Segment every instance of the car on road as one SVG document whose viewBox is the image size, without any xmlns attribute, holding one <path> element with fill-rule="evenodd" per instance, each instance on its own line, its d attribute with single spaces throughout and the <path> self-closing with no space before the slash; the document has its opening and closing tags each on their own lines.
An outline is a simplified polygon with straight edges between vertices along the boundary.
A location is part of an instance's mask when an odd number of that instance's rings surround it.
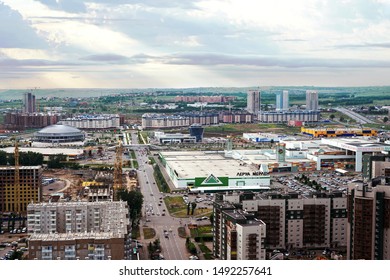
<svg viewBox="0 0 390 280">
<path fill-rule="evenodd" d="M 197 256 L 193 255 L 192 254 L 189 258 L 189 260 L 199 260 L 199 258 Z"/>
</svg>

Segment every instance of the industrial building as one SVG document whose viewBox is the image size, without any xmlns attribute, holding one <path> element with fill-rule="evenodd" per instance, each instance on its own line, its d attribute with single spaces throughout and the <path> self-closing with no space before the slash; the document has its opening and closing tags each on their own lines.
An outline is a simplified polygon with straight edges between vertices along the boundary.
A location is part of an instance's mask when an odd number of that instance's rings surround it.
<svg viewBox="0 0 390 280">
<path fill-rule="evenodd" d="M 297 110 L 295 111 L 269 111 L 259 112 L 258 117 L 258 121 L 262 123 L 288 123 L 291 121 L 297 121 L 306 122 L 310 123 L 319 122 L 320 118 L 320 113 L 321 112 L 317 111 Z"/>
<path fill-rule="evenodd" d="M 195 137 L 197 143 L 198 142 L 202 142 L 203 138 L 204 129 L 200 124 L 194 123 L 196 124 L 192 124 L 189 128 L 189 131 L 190 135 Z"/>
<path fill-rule="evenodd" d="M 85 138 L 85 134 L 77 128 L 65 125 L 60 125 L 52 125 L 44 128 L 34 134 L 33 141 L 36 142 L 48 143 L 57 144 L 64 143 L 79 142 L 83 142 Z"/>
<path fill-rule="evenodd" d="M 223 218 L 225 212 L 231 213 L 240 209 L 244 209 L 244 213 L 253 217 L 252 219 L 261 220 L 265 225 L 264 244 L 263 248 L 271 251 L 277 249 L 279 250 L 325 248 L 345 248 L 347 244 L 347 197 L 340 192 L 328 193 L 318 193 L 307 196 L 302 196 L 295 193 L 284 194 L 267 192 L 267 193 L 234 192 L 232 193 L 223 193 L 217 194 L 214 204 L 213 210 L 215 223 L 213 224 L 214 228 L 213 250 L 214 256 L 219 256 L 223 257 L 226 253 L 226 248 L 231 241 L 226 237 L 226 230 L 220 230 L 228 226 L 229 220 Z"/>
<path fill-rule="evenodd" d="M 211 112 L 202 112 L 198 113 L 183 113 L 175 115 L 154 114 L 148 113 L 142 115 L 142 129 L 159 128 L 185 127 L 187 127 L 196 123 L 202 125 L 214 125 L 219 123 L 219 117 L 217 113 Z"/>
<path fill-rule="evenodd" d="M 245 157 L 252 163 L 267 163 L 270 172 L 281 171 L 280 167 L 284 167 L 284 171 L 290 171 L 292 172 L 303 171 L 346 169 L 362 172 L 363 155 L 368 154 L 380 154 L 384 151 L 390 151 L 390 145 L 360 138 L 323 138 L 319 140 L 281 140 L 280 143 L 284 144 L 286 150 L 285 157 L 285 161 L 276 161 L 276 155 L 274 152 L 265 150 L 243 151 L 244 154 L 241 157 Z M 240 151 L 234 151 L 236 157 L 240 157 L 241 153 Z M 273 161 L 276 165 L 271 165 Z"/>
<path fill-rule="evenodd" d="M 311 128 L 301 127 L 301 133 L 308 135 L 315 138 L 328 137 L 326 138 L 339 137 L 350 137 L 363 136 L 368 137 L 377 136 L 377 130 L 368 128 Z"/>
<path fill-rule="evenodd" d="M 274 143 L 278 142 L 285 137 L 275 134 L 269 133 L 243 133 L 243 139 L 244 139 L 251 142 L 260 143 L 264 143 L 268 142 L 268 143 L 272 142 Z"/>
<path fill-rule="evenodd" d="M 390 162 L 390 156 L 382 154 L 377 156 L 365 157 L 367 166 L 363 172 L 364 180 L 351 182 L 348 187 L 348 242 L 347 255 L 348 259 L 385 260 L 390 260 Z"/>
<path fill-rule="evenodd" d="M 238 159 L 232 157 L 227 153 L 223 153 L 203 151 L 163 151 L 158 154 L 161 161 L 176 188 L 181 189 L 187 189 L 194 192 L 214 192 L 230 190 L 250 190 L 261 191 L 268 190 L 270 185 L 270 177 L 265 167 L 254 164 L 248 164 Z"/>
<path fill-rule="evenodd" d="M 46 162 L 48 161 L 50 156 L 53 155 L 57 155 L 62 154 L 66 156 L 66 161 L 73 161 L 79 159 L 83 156 L 85 150 L 81 149 L 71 148 L 62 148 L 44 147 L 46 148 L 40 147 L 21 147 L 20 149 L 19 147 L 19 152 L 26 152 L 24 153 L 30 152 L 39 153 L 43 155 L 43 161 Z M 15 149 L 14 147 L 9 147 L 5 148 L 0 148 L 0 150 L 4 151 L 9 154 L 14 153 Z"/>
<path fill-rule="evenodd" d="M 78 115 L 71 118 L 62 119 L 59 124 L 70 126 L 81 129 L 108 129 L 119 128 L 121 124 L 120 121 L 120 116 L 117 114 L 100 114 L 98 115 Z"/>
<path fill-rule="evenodd" d="M 27 212 L 27 205 L 33 201 L 36 203 L 40 202 L 42 198 L 42 170 L 41 166 L 20 166 L 17 168 L 19 176 L 19 182 L 16 182 L 15 173 L 16 168 L 13 166 L 8 166 L 4 167 L 0 167 L 0 212 Z"/>
<path fill-rule="evenodd" d="M 165 134 L 164 132 L 158 131 L 154 133 L 154 137 L 155 137 L 159 144 L 166 144 L 185 143 L 196 143 L 196 136 L 192 136 L 187 134 L 177 133 L 173 133 Z"/>
</svg>

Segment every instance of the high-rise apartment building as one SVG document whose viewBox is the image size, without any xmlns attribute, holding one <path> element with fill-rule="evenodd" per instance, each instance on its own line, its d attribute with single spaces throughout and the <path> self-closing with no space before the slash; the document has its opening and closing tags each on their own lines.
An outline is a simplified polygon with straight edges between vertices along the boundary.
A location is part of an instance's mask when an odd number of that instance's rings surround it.
<svg viewBox="0 0 390 280">
<path fill-rule="evenodd" d="M 98 202 L 72 202 L 29 204 L 27 217 L 28 231 L 31 235 L 29 239 L 29 259 L 36 259 L 53 260 L 58 259 L 64 260 L 87 259 L 105 260 L 110 259 L 120 260 L 125 258 L 125 244 L 130 222 L 128 216 L 128 210 L 127 203 L 122 201 L 100 201 Z"/>
<path fill-rule="evenodd" d="M 289 108 L 289 92 L 286 90 L 281 91 L 283 92 L 278 92 L 276 95 L 276 111 L 287 111 Z"/>
<path fill-rule="evenodd" d="M 382 156 L 372 156 L 368 172 L 368 182 L 362 181 L 357 181 L 350 184 L 348 195 L 348 236 L 347 259 L 390 260 L 390 178 L 389 174 L 390 168 L 389 163 L 390 159 L 390 155 Z M 379 177 L 371 177 L 375 175 Z"/>
<path fill-rule="evenodd" d="M 27 221 L 27 231 L 31 234 L 69 233 L 86 232 L 116 232 L 124 234 L 127 232 L 127 227 L 129 224 L 127 204 L 122 201 L 110 201 L 88 202 L 71 202 L 49 203 L 29 204 L 27 208 L 28 212 Z"/>
<path fill-rule="evenodd" d="M 313 111 L 318 111 L 318 92 L 313 90 L 307 90 L 306 93 L 306 110 Z"/>
<path fill-rule="evenodd" d="M 214 233 L 213 248 L 215 257 L 227 258 L 226 233 L 225 224 L 227 220 L 224 217 L 224 211 L 230 213 L 236 209 L 234 205 L 238 205 L 248 213 L 254 215 L 254 218 L 263 222 L 266 230 L 264 248 L 269 250 L 280 249 L 287 250 L 291 249 L 336 248 L 345 248 L 347 244 L 347 197 L 340 192 L 332 193 L 321 193 L 305 196 L 294 194 L 267 193 L 263 194 L 246 193 L 242 194 L 234 193 L 217 195 L 214 204 Z"/>
<path fill-rule="evenodd" d="M 16 182 L 15 177 L 15 166 L 8 166 L 6 167 L 0 167 L 0 212 L 12 212 L 16 211 L 25 212 L 27 211 L 27 205 L 32 202 L 37 203 L 41 201 L 42 197 L 42 170 L 41 166 L 19 166 L 19 182 Z"/>
<path fill-rule="evenodd" d="M 23 100 L 23 112 L 26 113 L 34 113 L 36 110 L 36 104 L 35 95 L 34 95 L 30 92 L 26 92 L 28 93 L 24 93 Z"/>
<path fill-rule="evenodd" d="M 266 226 L 264 222 L 256 218 L 255 215 L 242 210 L 236 209 L 231 202 L 223 201 L 215 203 L 214 212 L 214 218 L 213 229 L 214 233 L 213 244 L 213 253 L 215 257 L 224 260 L 264 260 L 266 257 L 266 253 L 264 245 L 266 234 Z"/>
<path fill-rule="evenodd" d="M 247 95 L 247 110 L 249 113 L 256 114 L 260 111 L 260 105 L 261 107 L 260 100 L 260 91 L 258 90 L 248 90 Z"/>
</svg>

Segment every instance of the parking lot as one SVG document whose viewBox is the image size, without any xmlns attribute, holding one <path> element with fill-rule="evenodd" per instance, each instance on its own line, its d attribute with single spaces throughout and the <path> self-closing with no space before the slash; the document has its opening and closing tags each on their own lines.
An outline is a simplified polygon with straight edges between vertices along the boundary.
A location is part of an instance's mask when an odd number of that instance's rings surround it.
<svg viewBox="0 0 390 280">
<path fill-rule="evenodd" d="M 284 175 L 282 174 L 274 176 L 274 187 L 281 188 L 281 186 L 287 187 L 284 191 L 293 191 L 298 193 L 302 195 L 309 195 L 318 191 L 340 191 L 346 194 L 347 192 L 348 184 L 359 177 L 353 174 L 346 176 L 333 171 L 328 172 L 314 172 L 306 174 L 288 174 Z"/>
<path fill-rule="evenodd" d="M 23 258 L 27 253 L 27 245 L 26 241 L 27 235 L 24 233 L 20 233 L 12 234 L 8 232 L 6 233 L 0 234 L 0 260 L 7 260 L 18 255 L 19 255 Z"/>
</svg>

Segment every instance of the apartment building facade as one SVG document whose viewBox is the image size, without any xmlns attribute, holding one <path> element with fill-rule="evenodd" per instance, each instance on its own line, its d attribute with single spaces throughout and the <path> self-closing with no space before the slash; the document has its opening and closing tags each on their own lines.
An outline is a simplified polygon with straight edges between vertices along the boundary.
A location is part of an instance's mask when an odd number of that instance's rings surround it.
<svg viewBox="0 0 390 280">
<path fill-rule="evenodd" d="M 123 234 L 127 234 L 127 227 L 129 224 L 127 202 L 118 201 L 80 202 L 68 202 L 50 203 L 29 204 L 27 208 L 27 231 L 31 234 L 43 234 L 66 233 L 97 232 L 117 232 Z"/>
<path fill-rule="evenodd" d="M 29 259 L 36 259 L 106 259 L 124 259 L 125 253 L 125 242 L 130 223 L 128 216 L 128 210 L 127 203 L 122 201 L 110 201 L 88 202 L 84 201 L 82 202 L 69 202 L 30 204 L 28 205 L 27 228 L 29 234 L 31 234 L 29 245 Z"/>
<path fill-rule="evenodd" d="M 0 167 L 0 212 L 27 212 L 27 205 L 32 201 L 36 203 L 40 202 L 42 198 L 42 170 L 41 166 L 19 166 L 19 183 L 15 181 L 15 166 L 7 166 L 5 167 Z"/>
<path fill-rule="evenodd" d="M 224 233 L 220 229 L 224 228 L 224 222 L 222 213 L 228 211 L 233 211 L 238 208 L 244 209 L 245 212 L 254 215 L 255 218 L 264 222 L 266 232 L 265 237 L 264 248 L 268 250 L 312 249 L 335 248 L 345 248 L 347 245 L 347 198 L 342 192 L 335 192 L 333 193 L 318 193 L 314 195 L 306 197 L 301 196 L 295 193 L 291 194 L 269 193 L 260 194 L 248 193 L 244 194 L 234 193 L 220 195 L 214 204 L 214 252 L 215 256 L 223 256 L 223 252 L 226 246 L 223 240 Z"/>
<path fill-rule="evenodd" d="M 264 222 L 255 218 L 255 216 L 242 210 L 232 209 L 228 202 L 225 206 L 221 205 L 220 212 L 215 217 L 218 221 L 213 228 L 215 234 L 214 237 L 214 247 L 213 253 L 215 257 L 224 260 L 265 260 L 266 254 L 264 243 L 266 232 L 266 226 Z"/>
<path fill-rule="evenodd" d="M 370 156 L 363 166 L 363 177 L 368 180 L 355 181 L 351 183 L 348 188 L 348 236 L 347 259 L 390 260 L 390 164 L 390 155 L 380 155 Z"/>
<path fill-rule="evenodd" d="M 64 233 L 56 234 L 33 234 L 29 240 L 29 259 L 32 260 L 111 260 L 123 260 L 125 255 L 124 239 L 120 234 L 114 233 L 106 233 L 88 232 L 86 233 L 76 233 L 68 234 Z"/>
</svg>

